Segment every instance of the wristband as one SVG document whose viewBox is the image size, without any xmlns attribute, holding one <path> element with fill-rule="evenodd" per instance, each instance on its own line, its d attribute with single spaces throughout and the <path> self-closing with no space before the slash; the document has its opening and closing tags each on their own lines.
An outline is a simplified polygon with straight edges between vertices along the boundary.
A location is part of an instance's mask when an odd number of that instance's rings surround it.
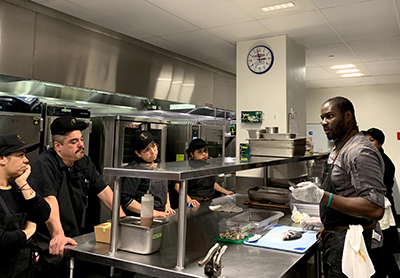
<svg viewBox="0 0 400 278">
<path fill-rule="evenodd" d="M 330 193 L 329 199 L 327 205 L 327 207 L 330 207 L 333 195 L 333 193 Z"/>
<path fill-rule="evenodd" d="M 27 181 L 26 183 L 19 188 L 17 189 L 22 190 L 22 188 L 26 186 L 28 183 Z"/>
</svg>

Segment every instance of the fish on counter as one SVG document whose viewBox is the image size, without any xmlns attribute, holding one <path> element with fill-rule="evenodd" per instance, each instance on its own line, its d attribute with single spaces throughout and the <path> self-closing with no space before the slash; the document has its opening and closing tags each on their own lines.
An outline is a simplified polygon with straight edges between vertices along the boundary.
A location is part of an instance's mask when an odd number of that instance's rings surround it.
<svg viewBox="0 0 400 278">
<path fill-rule="evenodd" d="M 291 240 L 295 240 L 301 238 L 303 233 L 305 233 L 305 231 L 289 230 L 286 231 L 282 233 L 282 238 L 284 241 Z"/>
</svg>

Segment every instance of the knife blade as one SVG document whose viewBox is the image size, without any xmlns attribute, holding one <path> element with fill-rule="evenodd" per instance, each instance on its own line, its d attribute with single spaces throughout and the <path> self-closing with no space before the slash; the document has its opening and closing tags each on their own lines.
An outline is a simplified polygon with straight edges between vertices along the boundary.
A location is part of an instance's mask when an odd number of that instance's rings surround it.
<svg viewBox="0 0 400 278">
<path fill-rule="evenodd" d="M 260 233 L 254 235 L 246 241 L 250 242 L 254 242 L 258 240 L 262 237 L 271 230 L 269 229 L 267 229 L 265 230 Z"/>
</svg>

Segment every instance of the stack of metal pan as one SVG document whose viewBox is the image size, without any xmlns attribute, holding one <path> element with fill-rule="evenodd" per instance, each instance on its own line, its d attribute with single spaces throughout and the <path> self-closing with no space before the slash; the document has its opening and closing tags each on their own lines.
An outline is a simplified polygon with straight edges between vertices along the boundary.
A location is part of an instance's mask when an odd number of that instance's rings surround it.
<svg viewBox="0 0 400 278">
<path fill-rule="evenodd" d="M 296 134 L 284 133 L 265 133 L 259 132 L 260 137 L 252 138 L 253 136 L 248 136 L 251 138 L 247 139 L 249 143 L 250 154 L 257 156 L 274 156 L 283 157 L 304 156 L 305 152 L 306 142 L 306 137 L 296 138 Z M 250 129 L 248 134 L 250 135 Z"/>
</svg>

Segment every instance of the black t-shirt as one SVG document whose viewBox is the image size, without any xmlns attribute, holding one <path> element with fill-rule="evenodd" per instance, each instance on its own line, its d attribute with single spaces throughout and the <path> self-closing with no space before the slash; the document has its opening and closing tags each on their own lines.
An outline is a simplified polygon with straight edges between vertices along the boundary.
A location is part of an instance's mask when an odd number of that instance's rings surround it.
<svg viewBox="0 0 400 278">
<path fill-rule="evenodd" d="M 164 211 L 168 196 L 168 181 L 164 180 L 153 180 L 141 178 L 133 178 L 121 177 L 121 204 L 122 208 L 126 211 L 126 209 L 133 200 L 135 200 L 139 203 L 141 203 L 141 197 L 149 191 L 154 197 L 154 209 L 160 211 Z M 125 168 L 132 169 L 146 169 L 144 161 L 133 161 Z M 158 159 L 154 162 L 158 163 L 160 162 Z"/>
<path fill-rule="evenodd" d="M 215 192 L 214 187 L 216 180 L 215 176 L 212 176 L 208 177 L 197 179 L 188 180 L 188 194 L 190 197 L 195 196 L 193 197 L 209 198 L 213 198 Z"/>
<path fill-rule="evenodd" d="M 16 186 L 13 182 L 9 182 L 14 186 L 9 190 L 0 190 L 0 195 L 9 210 L 10 214 L 14 215 L 18 213 L 27 213 L 27 220 L 35 223 L 46 222 L 50 215 L 50 207 L 48 203 L 40 196 L 38 194 L 33 198 L 29 200 L 25 200 L 22 194 L 17 190 Z M 22 229 L 18 229 L 13 231 L 4 230 L 4 225 L 3 221 L 6 215 L 6 213 L 1 205 L 0 208 L 0 250 L 4 250 L 6 248 L 18 248 L 22 246 L 26 241 L 26 236 Z"/>
<path fill-rule="evenodd" d="M 68 168 L 53 148 L 52 148 L 42 153 L 35 159 L 31 165 L 32 172 L 28 180 L 30 184 L 40 195 L 45 197 L 49 196 L 53 196 L 57 197 L 64 177 L 63 171 L 70 171 L 78 175 L 83 175 L 89 192 L 97 195 L 105 189 L 107 185 L 100 174 L 96 169 L 95 166 L 89 157 L 85 155 L 82 159 L 74 162 L 73 167 Z"/>
</svg>

